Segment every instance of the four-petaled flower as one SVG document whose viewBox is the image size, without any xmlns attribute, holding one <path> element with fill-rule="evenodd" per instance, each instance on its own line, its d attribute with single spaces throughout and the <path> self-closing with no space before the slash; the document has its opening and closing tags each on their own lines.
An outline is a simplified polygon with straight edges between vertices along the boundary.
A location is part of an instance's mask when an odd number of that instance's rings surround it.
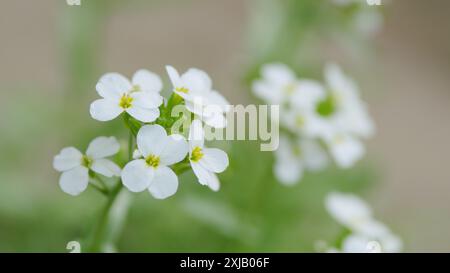
<svg viewBox="0 0 450 273">
<path fill-rule="evenodd" d="M 343 240 L 342 251 L 347 252 L 376 252 L 377 250 L 385 252 L 399 252 L 402 247 L 402 243 L 401 239 L 391 232 L 388 227 L 373 217 L 371 208 L 360 198 L 355 195 L 347 193 L 332 192 L 328 194 L 325 201 L 325 205 L 329 213 L 336 221 L 349 230 L 352 233 Z M 379 249 L 374 249 L 373 242 L 379 245 Z"/>
<path fill-rule="evenodd" d="M 286 185 L 292 185 L 298 182 L 302 178 L 304 170 L 308 170 L 315 171 L 323 169 L 328 164 L 328 159 L 326 154 L 322 147 L 315 141 L 311 139 L 306 139 L 298 140 L 294 142 L 283 136 L 281 136 L 279 146 L 275 153 L 275 160 L 274 173 L 279 181 Z"/>
<path fill-rule="evenodd" d="M 222 128 L 226 127 L 227 122 L 224 114 L 227 112 L 229 103 L 220 93 L 212 89 L 212 81 L 206 72 L 195 68 L 192 68 L 180 76 L 176 69 L 171 66 L 167 66 L 166 69 L 173 86 L 173 91 L 178 95 L 184 99 L 186 108 L 191 112 L 195 114 L 208 125 L 215 128 Z"/>
<path fill-rule="evenodd" d="M 216 173 L 222 173 L 228 166 L 229 162 L 227 154 L 222 150 L 215 148 L 208 148 L 204 146 L 204 132 L 202 127 L 202 123 L 198 120 L 194 120 L 191 125 L 189 135 L 189 160 L 194 173 L 197 176 L 199 184 L 206 185 L 211 189 L 215 191 L 219 191 L 220 184 Z"/>
<path fill-rule="evenodd" d="M 89 170 L 108 177 L 116 176 L 120 176 L 121 169 L 113 162 L 105 158 L 115 154 L 119 151 L 120 145 L 114 137 L 97 137 L 90 143 L 85 154 L 83 154 L 77 149 L 73 147 L 67 147 L 61 150 L 59 154 L 54 157 L 53 165 L 56 170 L 62 172 L 59 182 L 61 189 L 68 194 L 76 196 L 84 191 L 87 187 L 89 183 Z"/>
<path fill-rule="evenodd" d="M 178 186 L 178 177 L 169 166 L 181 161 L 186 157 L 188 150 L 188 145 L 183 136 L 174 134 L 168 136 L 164 128 L 159 125 L 145 125 L 139 131 L 137 135 L 137 145 L 139 152 L 143 157 L 142 159 L 136 159 L 130 162 L 124 167 L 121 175 L 123 184 L 132 192 L 140 192 L 147 189 L 156 199 L 163 199 L 171 196 L 176 193 Z"/>
<path fill-rule="evenodd" d="M 93 118 L 100 121 L 109 121 L 119 116 L 122 112 L 126 112 L 136 119 L 143 122 L 151 122 L 157 119 L 161 113 L 158 108 L 163 102 L 163 98 L 159 93 L 162 88 L 162 82 L 158 75 L 146 70 L 139 70 L 134 75 L 131 82 L 121 74 L 115 73 L 109 73 L 101 77 L 96 86 L 96 90 L 102 98 L 93 102 L 90 107 L 90 113 Z"/>
<path fill-rule="evenodd" d="M 290 69 L 286 65 L 278 63 L 264 65 L 261 70 L 262 78 L 263 79 L 257 80 L 253 83 L 253 90 L 254 94 L 268 103 L 276 105 L 285 103 L 290 97 L 298 91 L 298 81 L 294 72 Z"/>
</svg>

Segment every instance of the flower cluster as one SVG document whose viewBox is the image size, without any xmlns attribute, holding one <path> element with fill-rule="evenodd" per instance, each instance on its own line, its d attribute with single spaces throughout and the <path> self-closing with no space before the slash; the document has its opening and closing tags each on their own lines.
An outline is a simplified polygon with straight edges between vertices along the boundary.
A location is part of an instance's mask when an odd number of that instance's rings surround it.
<svg viewBox="0 0 450 273">
<path fill-rule="evenodd" d="M 325 202 L 326 209 L 333 218 L 346 229 L 345 236 L 340 244 L 339 249 L 333 248 L 328 249 L 329 252 L 401 252 L 402 247 L 402 241 L 388 229 L 384 224 L 373 218 L 372 212 L 369 206 L 362 200 L 358 197 L 352 194 L 333 192 L 327 195 Z"/>
<path fill-rule="evenodd" d="M 101 177 L 120 177 L 120 182 L 129 190 L 133 192 L 149 191 L 152 196 L 158 199 L 164 199 L 176 193 L 178 186 L 178 174 L 191 168 L 197 177 L 200 184 L 205 185 L 215 191 L 219 190 L 220 184 L 216 174 L 224 171 L 228 166 L 228 156 L 224 151 L 214 148 L 207 148 L 204 143 L 203 123 L 214 128 L 222 128 L 226 126 L 225 114 L 228 102 L 220 93 L 212 89 L 212 82 L 208 74 L 201 70 L 192 68 L 180 76 L 173 67 L 168 66 L 167 70 L 174 89 L 169 99 L 165 99 L 160 93 L 163 87 L 162 81 L 158 75 L 146 70 L 138 70 L 130 80 L 118 73 L 109 73 L 101 77 L 96 86 L 97 91 L 101 98 L 93 102 L 90 107 L 91 118 L 101 121 L 110 121 L 122 115 L 126 125 L 130 132 L 129 155 L 127 160 L 119 165 L 106 158 L 118 153 L 120 149 L 119 142 L 113 137 L 98 137 L 91 142 L 85 154 L 72 147 L 64 148 L 54 159 L 54 168 L 62 173 L 59 183 L 62 190 L 71 195 L 78 195 L 86 189 L 89 184 L 106 193 L 110 190 Z M 189 126 L 179 133 L 171 134 L 178 119 L 188 120 Z M 173 114 L 173 109 L 179 106 L 187 111 Z"/>
<path fill-rule="evenodd" d="M 279 181 L 288 185 L 296 183 L 301 179 L 304 170 L 321 170 L 328 165 L 330 155 L 339 167 L 348 168 L 352 166 L 364 155 L 365 151 L 362 140 L 371 136 L 374 132 L 374 125 L 369 116 L 365 103 L 361 100 L 356 84 L 342 72 L 336 64 L 328 64 L 325 69 L 325 84 L 313 80 L 297 78 L 294 72 L 285 65 L 276 63 L 263 66 L 261 72 L 262 78 L 255 81 L 252 87 L 254 94 L 268 104 L 280 106 L 280 143 L 275 155 L 276 162 L 274 168 L 274 172 Z"/>
</svg>

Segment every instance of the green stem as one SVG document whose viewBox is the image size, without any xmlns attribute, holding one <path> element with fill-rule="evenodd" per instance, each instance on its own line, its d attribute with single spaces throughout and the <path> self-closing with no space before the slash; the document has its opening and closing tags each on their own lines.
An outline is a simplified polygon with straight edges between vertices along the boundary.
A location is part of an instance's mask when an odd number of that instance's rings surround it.
<svg viewBox="0 0 450 273">
<path fill-rule="evenodd" d="M 100 186 L 94 183 L 90 183 L 90 185 L 100 192 L 105 195 L 108 195 L 109 192 L 107 188 Z"/>
<path fill-rule="evenodd" d="M 123 188 L 123 184 L 120 179 L 115 186 L 107 193 L 107 201 L 104 207 L 101 212 L 98 222 L 94 229 L 90 246 L 88 249 L 89 252 L 101 252 L 109 236 L 108 227 L 110 221 L 111 213 L 113 207 L 120 193 Z M 132 159 L 134 140 L 132 132 L 130 134 L 128 145 L 128 160 Z"/>
<path fill-rule="evenodd" d="M 89 252 L 101 252 L 104 243 L 107 236 L 107 230 L 109 219 L 111 209 L 116 199 L 122 188 L 122 182 L 123 181 L 119 180 L 115 187 L 111 191 L 108 196 L 107 202 L 101 213 L 99 220 L 94 230 L 92 242 L 90 247 Z"/>
</svg>

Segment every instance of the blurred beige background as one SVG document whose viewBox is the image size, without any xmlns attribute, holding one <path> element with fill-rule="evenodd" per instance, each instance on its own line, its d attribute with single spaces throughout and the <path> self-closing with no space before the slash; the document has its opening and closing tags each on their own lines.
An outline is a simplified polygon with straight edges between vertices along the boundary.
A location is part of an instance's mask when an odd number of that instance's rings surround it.
<svg viewBox="0 0 450 273">
<path fill-rule="evenodd" d="M 381 182 L 371 196 L 371 203 L 375 205 L 377 215 L 404 237 L 409 251 L 450 251 L 450 125 L 448 120 L 450 113 L 450 2 L 445 0 L 393 0 L 387 9 L 385 27 L 376 42 L 379 50 L 375 67 L 368 71 L 377 71 L 376 81 L 369 77 L 360 82 L 378 126 L 378 134 L 370 143 L 370 156 L 381 169 Z M 146 9 L 125 9 L 115 12 L 97 38 L 108 42 L 101 52 L 101 64 L 107 71 L 119 69 L 123 73 L 129 75 L 138 68 L 145 67 L 163 75 L 164 64 L 172 64 L 185 69 L 187 64 L 205 69 L 214 76 L 215 84 L 235 103 L 248 100 L 248 94 L 239 88 L 239 66 L 246 61 L 244 36 L 249 13 L 247 1 L 238 0 L 216 1 L 171 1 L 164 5 L 159 2 Z M 8 102 L 8 87 L 29 86 L 30 83 L 37 84 L 42 95 L 51 98 L 63 87 L 64 74 L 59 37 L 60 26 L 54 23 L 61 17 L 60 0 L 32 1 L 2 1 L 0 11 L 0 85 L 3 105 Z M 137 30 L 146 28 L 145 34 Z M 181 15 L 183 24 L 179 24 Z"/>
</svg>

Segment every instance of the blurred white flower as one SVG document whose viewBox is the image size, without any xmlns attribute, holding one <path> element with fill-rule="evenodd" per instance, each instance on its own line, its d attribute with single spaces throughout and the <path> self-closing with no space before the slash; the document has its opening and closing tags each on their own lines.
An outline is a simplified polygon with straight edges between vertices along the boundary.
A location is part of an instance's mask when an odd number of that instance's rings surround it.
<svg viewBox="0 0 450 273">
<path fill-rule="evenodd" d="M 331 112 L 335 112 L 329 114 L 336 124 L 336 126 L 340 131 L 344 131 L 359 137 L 366 138 L 373 136 L 375 131 L 375 127 L 373 122 L 369 115 L 366 104 L 362 100 L 359 95 L 359 91 L 357 86 L 352 79 L 346 76 L 338 65 L 334 64 L 328 64 L 325 68 L 325 77 L 330 94 L 331 104 Z"/>
<path fill-rule="evenodd" d="M 64 192 L 74 196 L 78 195 L 86 189 L 89 183 L 89 170 L 91 170 L 102 175 L 109 177 L 116 176 L 120 176 L 121 169 L 113 162 L 105 158 L 115 154 L 119 151 L 120 146 L 117 140 L 113 137 L 98 137 L 92 140 L 87 149 L 86 154 L 82 154 L 79 150 L 73 147 L 67 147 L 61 150 L 59 154 L 54 157 L 53 166 L 56 170 L 62 172 L 59 182 L 60 187 Z"/>
<path fill-rule="evenodd" d="M 280 125 L 287 130 L 291 138 L 302 140 L 307 139 L 312 143 L 319 142 L 326 148 L 321 150 L 319 145 L 313 145 L 315 152 L 303 152 L 301 158 L 291 151 L 298 150 L 302 141 L 296 141 L 300 144 L 280 146 L 293 146 L 298 148 L 280 148 L 276 155 L 275 175 L 281 181 L 288 184 L 292 184 L 301 179 L 303 171 L 310 157 L 314 161 L 319 157 L 323 163 L 329 154 L 340 168 L 350 168 L 365 155 L 365 148 L 361 139 L 371 137 L 374 133 L 374 124 L 370 117 L 366 106 L 359 95 L 359 91 L 355 83 L 343 73 L 341 69 L 335 64 L 327 64 L 324 70 L 325 85 L 313 80 L 296 78 L 295 73 L 283 64 L 275 63 L 264 65 L 261 70 L 262 78 L 253 82 L 252 89 L 254 94 L 269 104 L 278 104 L 280 108 Z M 308 148 L 312 145 L 304 145 Z"/>
<path fill-rule="evenodd" d="M 131 82 L 121 74 L 115 73 L 109 73 L 102 76 L 96 86 L 96 90 L 102 98 L 93 102 L 90 107 L 90 113 L 93 118 L 100 121 L 109 121 L 119 116 L 122 112 L 126 112 L 136 119 L 143 122 L 151 122 L 157 119 L 160 114 L 158 107 L 163 103 L 163 98 L 159 93 L 162 88 L 162 83 L 159 76 L 147 70 L 139 70 L 134 75 Z"/>
<path fill-rule="evenodd" d="M 351 234 L 344 238 L 342 245 L 340 250 L 335 248 L 331 248 L 326 252 L 360 253 L 396 253 L 401 252 L 402 248 L 402 243 L 400 239 L 396 236 L 390 233 L 384 235 L 379 237 L 369 236 L 361 234 Z"/>
<path fill-rule="evenodd" d="M 358 138 L 366 138 L 371 137 L 374 133 L 374 126 L 373 122 L 369 116 L 366 106 L 359 96 L 359 91 L 354 82 L 346 76 L 338 66 L 334 64 L 328 64 L 325 69 L 325 77 L 327 85 L 327 95 L 323 100 L 318 102 L 316 109 L 318 115 L 311 116 L 313 126 L 311 128 L 310 133 L 322 139 L 328 145 L 331 154 L 339 166 L 345 168 L 352 167 L 358 160 L 362 158 L 365 152 L 364 146 Z"/>
<path fill-rule="evenodd" d="M 156 199 L 163 199 L 171 196 L 176 193 L 178 186 L 178 177 L 169 166 L 181 161 L 185 158 L 188 151 L 188 146 L 186 141 L 182 135 L 172 135 L 168 136 L 164 128 L 159 125 L 145 125 L 139 131 L 137 135 L 137 145 L 139 152 L 143 157 L 143 159 L 136 159 L 128 163 L 124 168 L 122 172 L 122 182 L 131 192 L 140 192 L 147 189 Z"/>
<path fill-rule="evenodd" d="M 194 173 L 197 177 L 200 184 L 206 185 L 214 191 L 218 191 L 220 187 L 220 184 L 216 173 L 221 173 L 229 166 L 229 160 L 227 154 L 222 150 L 215 148 L 208 148 L 204 146 L 204 132 L 202 127 L 202 123 L 198 120 L 194 120 L 191 125 L 189 135 L 189 160 Z"/>
<path fill-rule="evenodd" d="M 351 234 L 344 239 L 342 245 L 342 252 L 347 253 L 378 253 L 382 252 L 380 244 L 376 241 L 373 241 L 369 238 L 365 236 L 355 234 Z"/>
<path fill-rule="evenodd" d="M 298 81 L 294 72 L 287 66 L 283 64 L 279 63 L 273 63 L 264 65 L 261 70 L 262 79 L 254 81 L 252 88 L 254 94 L 269 104 L 277 105 L 278 104 L 282 104 L 294 93 L 295 93 L 298 87 Z"/>
<path fill-rule="evenodd" d="M 380 246 L 380 251 L 385 252 L 397 252 L 401 251 L 402 243 L 400 239 L 389 230 L 389 228 L 382 223 L 373 218 L 372 211 L 366 202 L 355 195 L 344 193 L 332 192 L 327 195 L 325 202 L 325 206 L 332 217 L 343 226 L 349 229 L 351 233 L 343 242 L 342 251 L 347 252 L 368 252 L 373 251 L 370 242 L 377 242 Z"/>
<path fill-rule="evenodd" d="M 315 171 L 320 170 L 326 167 L 328 160 L 326 153 L 318 143 L 313 140 L 307 139 L 296 140 L 295 142 L 291 141 L 287 137 L 281 136 L 279 146 L 275 153 L 275 162 L 274 171 L 275 175 L 280 182 L 286 185 L 292 185 L 300 181 L 303 175 L 304 170 L 310 170 Z"/>
<path fill-rule="evenodd" d="M 328 194 L 325 201 L 325 205 L 328 211 L 333 218 L 342 225 L 354 231 L 359 231 L 361 226 L 368 222 L 372 220 L 372 212 L 369 206 L 361 199 L 355 195 L 351 194 L 341 193 L 337 192 L 333 192 Z"/>
<path fill-rule="evenodd" d="M 324 142 L 328 145 L 331 155 L 335 161 L 338 166 L 342 168 L 349 168 L 353 166 L 358 160 L 362 158 L 365 152 L 365 148 L 360 140 L 347 134 L 343 134 L 335 132 L 328 135 L 324 136 Z"/>
<path fill-rule="evenodd" d="M 186 72 L 180 76 L 177 70 L 171 66 L 166 66 L 166 69 L 173 86 L 173 91 L 178 95 L 184 99 L 186 108 L 191 112 L 195 114 L 208 125 L 215 128 L 225 128 L 227 123 L 225 116 L 229 103 L 218 91 L 212 89 L 212 81 L 206 72 L 195 68 L 191 68 Z"/>
</svg>

